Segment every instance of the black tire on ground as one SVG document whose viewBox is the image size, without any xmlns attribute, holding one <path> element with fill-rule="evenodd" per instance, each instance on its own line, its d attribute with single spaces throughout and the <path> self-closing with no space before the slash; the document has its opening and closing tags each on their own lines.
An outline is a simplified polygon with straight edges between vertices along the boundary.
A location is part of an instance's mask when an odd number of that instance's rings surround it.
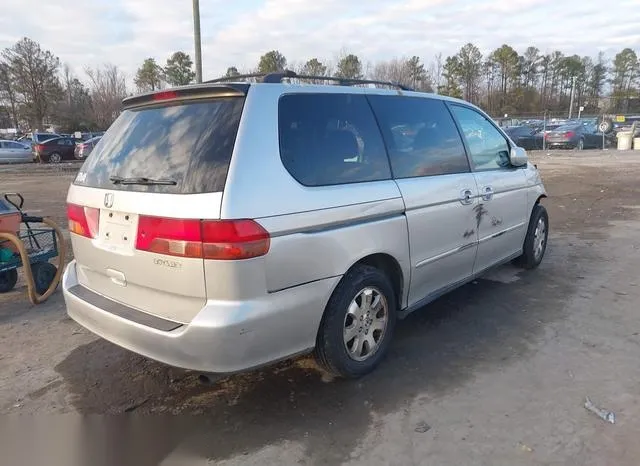
<svg viewBox="0 0 640 466">
<path fill-rule="evenodd" d="M 62 157 L 59 153 L 55 152 L 51 154 L 50 153 L 48 160 L 49 163 L 52 164 L 56 164 L 61 162 L 62 161 Z"/>
<path fill-rule="evenodd" d="M 13 269 L 5 272 L 0 272 L 0 293 L 6 293 L 12 290 L 15 286 L 17 282 L 18 276 L 17 269 Z"/>
<path fill-rule="evenodd" d="M 385 356 L 393 334 L 397 316 L 397 302 L 394 290 L 388 277 L 379 269 L 365 265 L 357 265 L 352 268 L 342 279 L 334 291 L 326 307 L 317 337 L 315 351 L 315 357 L 318 363 L 326 370 L 333 375 L 346 378 L 356 378 L 366 374 L 373 370 Z M 374 351 L 363 360 L 358 361 L 349 355 L 344 332 L 348 321 L 356 322 L 351 316 L 347 316 L 350 305 L 365 289 L 373 289 L 380 294 L 380 298 L 386 301 L 386 309 L 387 317 L 385 330 L 371 330 L 371 339 L 377 333 L 379 339 Z M 385 314 L 379 310 L 371 315 L 380 317 Z M 362 338 L 361 334 L 354 338 Z M 357 344 L 353 339 L 352 345 Z"/>
<path fill-rule="evenodd" d="M 530 220 L 526 237 L 523 246 L 523 254 L 514 260 L 514 264 L 525 269 L 534 269 L 540 264 L 546 251 L 549 228 L 549 221 L 546 209 L 541 204 L 536 204 L 533 209 Z"/>
<path fill-rule="evenodd" d="M 46 262 L 42 262 L 40 263 L 32 264 L 31 267 L 35 285 L 37 294 L 41 295 L 45 293 L 51 284 L 57 272 L 57 267 L 50 263 Z"/>
</svg>

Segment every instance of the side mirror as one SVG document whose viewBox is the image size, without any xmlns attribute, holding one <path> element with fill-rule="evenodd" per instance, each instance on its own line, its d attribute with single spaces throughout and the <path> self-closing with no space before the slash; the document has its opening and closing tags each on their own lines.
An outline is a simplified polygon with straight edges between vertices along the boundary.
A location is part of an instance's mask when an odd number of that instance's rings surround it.
<svg viewBox="0 0 640 466">
<path fill-rule="evenodd" d="M 511 165 L 517 167 L 523 166 L 527 165 L 528 161 L 526 150 L 520 147 L 512 147 L 510 153 L 510 157 L 509 157 Z"/>
</svg>

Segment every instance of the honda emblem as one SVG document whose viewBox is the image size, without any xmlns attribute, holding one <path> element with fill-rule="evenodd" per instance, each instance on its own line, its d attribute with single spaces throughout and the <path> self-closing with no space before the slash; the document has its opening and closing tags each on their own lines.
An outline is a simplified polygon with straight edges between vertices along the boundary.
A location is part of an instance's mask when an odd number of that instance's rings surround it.
<svg viewBox="0 0 640 466">
<path fill-rule="evenodd" d="M 114 194 L 112 193 L 106 193 L 104 197 L 104 205 L 106 208 L 110 208 L 113 206 L 114 198 Z"/>
</svg>

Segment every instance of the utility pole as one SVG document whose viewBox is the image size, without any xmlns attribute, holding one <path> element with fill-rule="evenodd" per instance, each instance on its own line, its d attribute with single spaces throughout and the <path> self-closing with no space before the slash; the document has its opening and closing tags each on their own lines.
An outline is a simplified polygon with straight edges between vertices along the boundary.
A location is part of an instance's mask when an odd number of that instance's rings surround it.
<svg viewBox="0 0 640 466">
<path fill-rule="evenodd" d="M 193 10 L 194 32 L 195 57 L 196 79 L 196 83 L 202 83 L 202 67 L 201 44 L 200 21 L 200 17 L 199 0 L 193 0 Z"/>
<path fill-rule="evenodd" d="M 572 84 L 570 101 L 570 105 L 568 119 L 571 119 L 574 101 L 575 88 L 576 78 L 576 76 L 572 77 Z"/>
</svg>

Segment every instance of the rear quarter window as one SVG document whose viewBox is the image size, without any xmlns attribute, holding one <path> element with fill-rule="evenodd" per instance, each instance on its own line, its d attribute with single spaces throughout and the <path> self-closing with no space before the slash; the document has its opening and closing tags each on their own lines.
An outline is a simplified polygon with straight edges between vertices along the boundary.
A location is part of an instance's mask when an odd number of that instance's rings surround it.
<svg viewBox="0 0 640 466">
<path fill-rule="evenodd" d="M 123 112 L 98 142 L 76 178 L 77 185 L 106 189 L 181 194 L 190 194 L 223 191 L 242 112 L 244 97 L 233 97 L 194 102 L 182 102 L 177 104 L 129 109 Z M 175 181 L 175 185 L 141 185 L 113 184 L 109 178 L 113 176 L 132 178 L 168 179 Z"/>
<path fill-rule="evenodd" d="M 304 186 L 323 186 L 391 179 L 389 164 L 383 140 L 365 95 L 339 94 L 317 94 L 305 93 L 283 95 L 279 101 L 279 132 L 280 154 L 282 162 L 292 177 Z"/>
</svg>

